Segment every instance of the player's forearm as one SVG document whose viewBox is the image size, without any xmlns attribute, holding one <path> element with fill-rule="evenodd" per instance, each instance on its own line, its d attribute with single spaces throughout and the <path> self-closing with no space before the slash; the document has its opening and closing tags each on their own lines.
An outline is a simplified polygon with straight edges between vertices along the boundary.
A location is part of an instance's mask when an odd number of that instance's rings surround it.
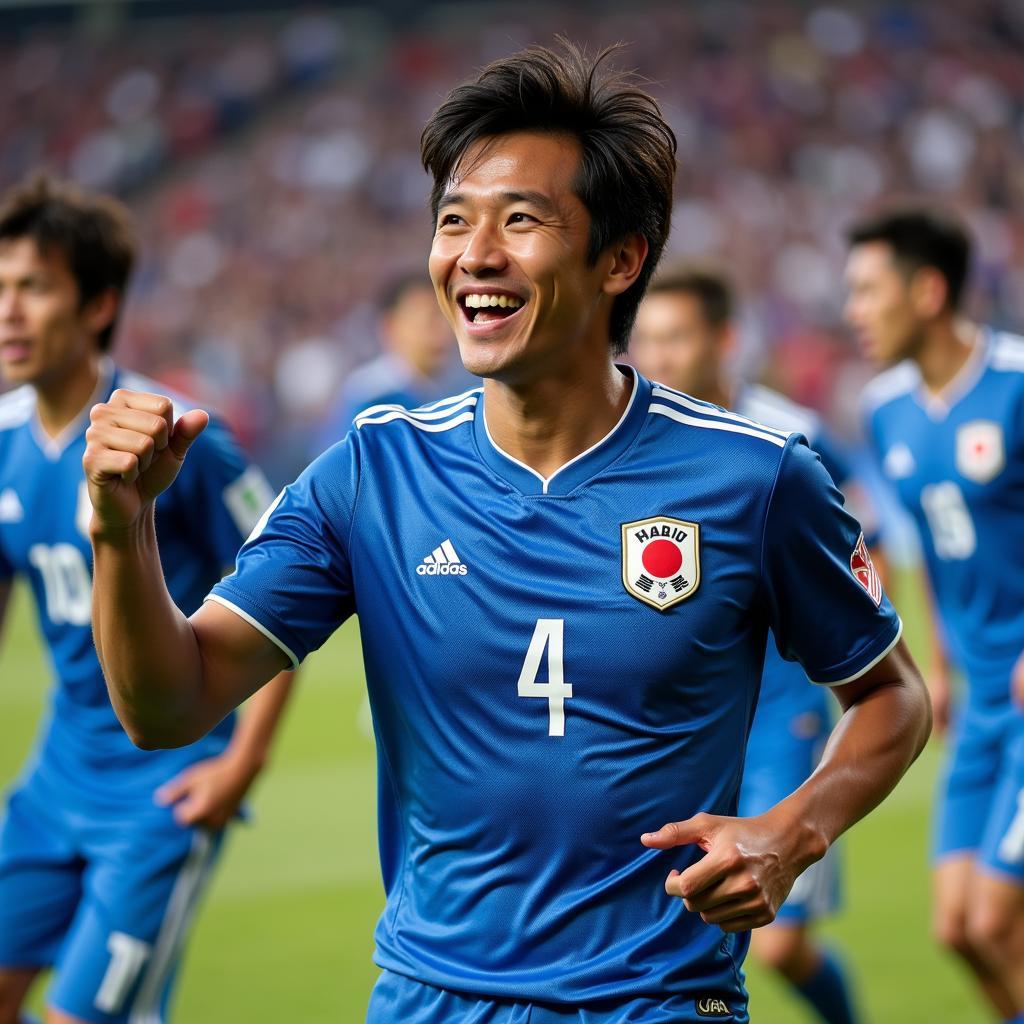
<svg viewBox="0 0 1024 1024">
<path fill-rule="evenodd" d="M 910 658 L 900 647 L 901 656 L 892 660 L 895 671 L 891 678 L 877 681 L 848 707 L 835 727 L 818 768 L 798 790 L 774 809 L 779 815 L 804 825 L 827 846 L 846 830 L 880 803 L 891 791 L 924 747 L 931 727 L 931 712 L 926 689 Z"/>
<path fill-rule="evenodd" d="M 243 764 L 254 774 L 262 770 L 267 760 L 275 735 L 294 683 L 295 673 L 291 671 L 282 671 L 249 699 L 228 749 L 228 754 Z"/>
<path fill-rule="evenodd" d="M 133 742 L 146 749 L 183 745 L 197 738 L 195 723 L 200 701 L 202 667 L 196 638 L 186 617 L 177 608 L 166 589 L 158 552 L 152 507 L 134 528 L 115 535 L 92 532 L 94 558 L 93 625 L 97 648 L 114 709 Z"/>
</svg>

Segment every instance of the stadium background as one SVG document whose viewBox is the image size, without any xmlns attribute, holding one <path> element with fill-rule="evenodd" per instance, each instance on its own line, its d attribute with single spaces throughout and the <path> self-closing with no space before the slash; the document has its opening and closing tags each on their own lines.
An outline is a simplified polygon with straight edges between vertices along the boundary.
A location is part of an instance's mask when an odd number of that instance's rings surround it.
<svg viewBox="0 0 1024 1024">
<path fill-rule="evenodd" d="M 856 400 L 867 372 L 841 327 L 843 226 L 866 206 L 889 196 L 932 197 L 960 210 L 979 244 L 971 307 L 986 320 L 1008 328 L 1024 324 L 1024 161 L 1024 4 L 1016 0 L 946 0 L 942 3 L 693 2 L 665 4 L 402 3 L 299 8 L 272 2 L 154 0 L 134 3 L 0 3 L 0 188 L 41 165 L 126 198 L 136 216 L 144 252 L 115 351 L 120 360 L 197 395 L 223 411 L 277 484 L 288 480 L 307 458 L 307 439 L 348 370 L 375 353 L 373 299 L 392 274 L 424 264 L 431 231 L 417 146 L 421 124 L 451 85 L 493 57 L 560 32 L 598 47 L 621 39 L 632 43 L 623 60 L 649 79 L 680 139 L 680 172 L 669 257 L 714 256 L 734 272 L 743 300 L 741 359 L 746 370 L 820 410 L 839 432 L 856 444 Z M 256 795 L 255 826 L 238 829 L 198 924 L 179 998 L 179 1022 L 359 1021 L 373 976 L 370 931 L 381 900 L 375 850 L 372 745 L 358 724 L 361 682 L 356 631 L 348 627 L 309 662 L 273 764 Z M 848 911 L 828 928 L 850 952 L 873 1021 L 967 1024 L 983 1018 L 956 967 L 934 949 L 928 934 L 926 840 L 928 803 L 940 751 L 934 743 L 890 801 L 846 841 Z M 43 703 L 48 676 L 24 596 L 19 594 L 0 649 L 0 785 L 11 779 L 28 749 Z M 760 1024 L 794 1024 L 809 1019 L 764 975 L 751 969 L 753 1019 Z M 923 657 L 916 590 L 906 569 L 898 600 Z M 898 564 L 913 561 L 906 530 L 893 529 L 888 544 Z"/>
</svg>

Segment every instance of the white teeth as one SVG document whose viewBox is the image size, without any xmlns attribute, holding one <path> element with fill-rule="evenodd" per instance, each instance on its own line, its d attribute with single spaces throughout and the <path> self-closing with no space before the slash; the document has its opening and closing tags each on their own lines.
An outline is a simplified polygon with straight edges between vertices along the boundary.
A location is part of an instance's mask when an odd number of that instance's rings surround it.
<svg viewBox="0 0 1024 1024">
<path fill-rule="evenodd" d="M 463 301 L 467 308 L 474 309 L 495 307 L 517 309 L 523 305 L 523 301 L 519 298 L 505 295 L 471 293 L 464 296 Z"/>
</svg>

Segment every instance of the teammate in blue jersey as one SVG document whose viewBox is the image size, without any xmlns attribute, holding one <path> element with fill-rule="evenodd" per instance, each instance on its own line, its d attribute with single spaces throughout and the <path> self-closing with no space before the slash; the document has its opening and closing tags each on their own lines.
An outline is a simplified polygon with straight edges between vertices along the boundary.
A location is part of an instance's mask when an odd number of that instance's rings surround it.
<svg viewBox="0 0 1024 1024">
<path fill-rule="evenodd" d="M 107 356 L 135 248 L 125 212 L 117 203 L 41 178 L 12 190 L 0 205 L 0 371 L 16 388 L 0 398 L 0 611 L 15 577 L 24 578 L 31 590 L 55 675 L 49 716 L 0 820 L 0 1024 L 23 1022 L 22 1001 L 43 967 L 56 968 L 48 994 L 47 1024 L 162 1022 L 185 932 L 221 843 L 222 833 L 261 765 L 290 680 L 287 674 L 260 696 L 233 736 L 229 716 L 187 748 L 149 753 L 134 748 L 114 715 L 93 644 L 91 560 L 88 525 L 91 513 L 82 466 L 89 407 L 122 387 L 153 389 L 153 382 L 115 368 Z M 195 457 L 160 501 L 156 527 L 171 600 L 187 611 L 195 608 L 235 554 L 269 498 L 263 476 L 247 462 L 224 427 L 214 422 L 196 447 Z"/>
<path fill-rule="evenodd" d="M 237 570 L 189 620 L 169 603 L 156 561 L 151 504 L 180 468 L 207 421 L 200 411 L 177 417 L 159 395 L 121 392 L 95 408 L 85 463 L 95 509 L 92 528 L 99 596 L 97 627 L 111 694 L 129 731 L 149 745 L 193 739 L 277 670 L 297 663 L 358 612 L 379 753 L 379 843 L 387 903 L 376 932 L 376 960 L 383 970 L 367 1010 L 370 1022 L 581 1022 L 748 1020 L 741 968 L 750 928 L 770 922 L 799 874 L 893 786 L 926 739 L 927 694 L 900 640 L 900 623 L 867 568 L 851 570 L 860 530 L 803 440 L 698 403 L 614 364 L 667 235 L 674 177 L 674 138 L 649 95 L 566 43 L 558 52 L 536 47 L 501 60 L 452 92 L 427 124 L 421 141 L 436 224 L 429 265 L 440 305 L 455 330 L 464 364 L 485 386 L 419 410 L 373 410 L 278 497 L 239 556 Z M 832 687 L 848 712 L 818 771 L 801 789 L 753 820 L 733 816 L 769 626 L 815 681 Z"/>
<path fill-rule="evenodd" d="M 970 242 L 961 224 L 937 211 L 899 207 L 865 219 L 850 230 L 847 316 L 868 358 L 889 368 L 871 383 L 865 396 L 868 432 L 883 472 L 917 523 L 931 585 L 951 656 L 967 678 L 966 699 L 958 710 L 935 828 L 935 929 L 940 940 L 967 962 L 993 1008 L 1006 1019 L 1024 1019 L 1024 616 L 1024 339 L 973 324 L 960 314 L 960 301 L 968 274 Z"/>
<path fill-rule="evenodd" d="M 378 327 L 383 350 L 379 356 L 350 373 L 314 439 L 311 457 L 315 456 L 343 437 L 351 427 L 357 414 L 377 404 L 397 404 L 410 409 L 438 399 L 474 384 L 455 359 L 454 339 L 450 328 L 438 309 L 429 277 L 422 270 L 404 274 L 387 283 L 379 300 Z"/>
<path fill-rule="evenodd" d="M 856 506 L 865 525 L 863 490 L 851 474 L 845 452 L 824 428 L 817 414 L 762 386 L 740 383 L 732 366 L 735 337 L 733 289 L 725 274 L 710 266 L 694 264 L 677 266 L 656 276 L 639 308 L 631 343 L 631 359 L 640 372 L 691 396 L 734 411 L 754 421 L 803 434 L 849 502 L 851 491 L 862 497 Z M 824 688 L 811 686 L 799 664 L 784 660 L 770 638 L 756 712 L 748 742 L 738 813 L 751 817 L 768 810 L 803 783 L 816 767 L 830 730 L 831 710 Z M 843 965 L 836 954 L 812 941 L 808 926 L 836 908 L 839 892 L 838 863 L 832 851 L 801 875 L 773 923 L 752 934 L 751 951 L 760 961 L 779 973 L 827 1024 L 848 1024 L 858 1019 Z M 866 544 L 873 544 L 870 525 Z"/>
</svg>

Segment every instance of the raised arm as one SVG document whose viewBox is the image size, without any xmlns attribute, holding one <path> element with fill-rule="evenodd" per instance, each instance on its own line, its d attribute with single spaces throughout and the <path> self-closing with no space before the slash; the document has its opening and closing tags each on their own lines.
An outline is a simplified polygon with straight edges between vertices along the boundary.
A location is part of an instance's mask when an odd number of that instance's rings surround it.
<svg viewBox="0 0 1024 1024">
<path fill-rule="evenodd" d="M 165 586 L 156 540 L 154 502 L 176 477 L 190 446 L 208 424 L 207 413 L 193 409 L 174 422 L 172 402 L 164 396 L 117 390 L 107 402 L 93 407 L 83 464 L 94 509 L 90 531 L 94 554 L 93 622 L 96 644 L 115 710 L 132 740 L 143 748 L 174 747 L 194 742 L 281 670 L 291 666 L 280 648 L 244 619 L 214 604 L 206 604 L 188 620 L 176 607 Z"/>
</svg>

